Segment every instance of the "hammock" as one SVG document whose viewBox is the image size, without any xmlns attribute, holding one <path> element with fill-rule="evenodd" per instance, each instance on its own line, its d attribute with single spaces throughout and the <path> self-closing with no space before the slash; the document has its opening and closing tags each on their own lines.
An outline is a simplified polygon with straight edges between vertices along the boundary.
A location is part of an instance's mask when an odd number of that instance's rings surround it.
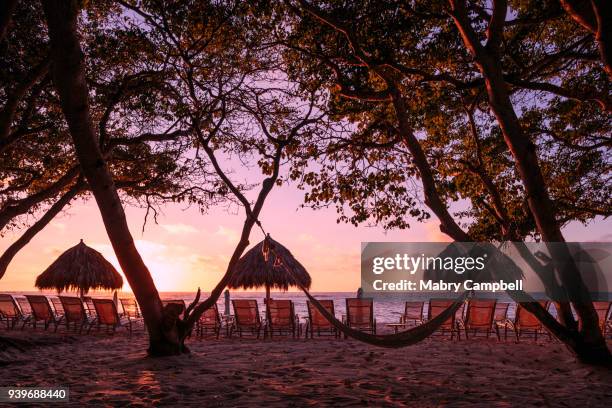
<svg viewBox="0 0 612 408">
<path fill-rule="evenodd" d="M 383 335 L 372 334 L 353 329 L 340 321 L 333 315 L 316 299 L 315 299 L 293 274 L 294 273 L 281 262 L 277 265 L 283 267 L 287 273 L 293 277 L 299 287 L 320 313 L 328 319 L 333 326 L 346 335 L 362 342 L 377 346 L 391 348 L 399 348 L 416 344 L 433 334 L 444 322 L 453 316 L 468 296 L 468 292 L 464 292 L 456 298 L 452 304 L 438 315 L 430 320 L 424 323 L 405 331 L 393 334 Z"/>
<path fill-rule="evenodd" d="M 333 315 L 316 299 L 310 294 L 306 288 L 300 287 L 308 298 L 324 317 L 328 319 L 333 326 L 348 336 L 365 343 L 377 346 L 391 348 L 399 348 L 416 344 L 428 337 L 433 333 L 458 310 L 467 296 L 467 292 L 465 292 L 458 297 L 451 306 L 446 309 L 434 318 L 422 324 L 405 331 L 394 334 L 384 335 L 379 335 L 367 333 L 351 328 L 340 321 Z"/>
</svg>

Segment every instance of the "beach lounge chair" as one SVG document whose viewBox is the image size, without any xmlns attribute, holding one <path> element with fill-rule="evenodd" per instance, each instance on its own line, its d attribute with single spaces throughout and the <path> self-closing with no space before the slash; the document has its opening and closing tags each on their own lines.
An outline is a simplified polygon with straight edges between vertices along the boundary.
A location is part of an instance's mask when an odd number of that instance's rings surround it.
<svg viewBox="0 0 612 408">
<path fill-rule="evenodd" d="M 62 319 L 64 315 L 64 311 L 63 306 L 61 300 L 57 297 L 49 297 L 50 301 L 53 311 L 57 320 Z"/>
<path fill-rule="evenodd" d="M 603 336 L 605 338 L 612 328 L 611 311 L 612 313 L 612 302 L 608 301 L 593 301 L 593 305 L 595 309 L 598 319 L 599 326 Z M 579 320 L 579 328 L 582 329 L 582 322 L 583 321 Z M 555 307 L 557 307 L 557 303 L 555 303 Z"/>
<path fill-rule="evenodd" d="M 63 314 L 64 318 L 63 319 L 66 324 L 66 328 L 69 330 L 72 323 L 75 330 L 81 333 L 84 327 L 89 325 L 92 323 L 86 311 L 82 300 L 78 297 L 74 297 L 60 296 L 59 299 L 62 305 Z"/>
<path fill-rule="evenodd" d="M 141 324 L 144 330 L 144 321 L 137 302 L 134 298 L 121 298 L 120 301 L 122 308 L 123 312 L 120 317 L 126 318 L 133 329 L 137 326 Z"/>
<path fill-rule="evenodd" d="M 594 301 L 593 304 L 596 312 L 598 316 L 599 325 L 601 330 L 605 339 L 606 334 L 609 324 L 610 317 L 609 317 L 612 306 L 612 302 L 604 301 Z"/>
<path fill-rule="evenodd" d="M 501 337 L 500 335 L 499 328 L 504 326 L 508 318 L 508 314 L 510 303 L 506 302 L 498 302 L 495 307 L 495 311 L 493 321 L 493 328 L 495 331 L 498 341 L 501 341 Z M 505 328 L 504 336 L 507 337 L 507 328 Z"/>
<path fill-rule="evenodd" d="M 469 337 L 470 330 L 474 336 L 479 331 L 485 332 L 487 338 L 488 338 L 493 329 L 493 324 L 495 312 L 496 300 L 494 299 L 470 299 L 467 304 L 467 310 L 464 318 L 457 319 L 457 324 L 458 330 L 464 329 L 466 339 L 470 338 Z"/>
<path fill-rule="evenodd" d="M 307 301 L 308 315 L 308 321 L 306 327 L 306 338 L 310 332 L 310 337 L 313 338 L 315 331 L 319 337 L 320 335 L 327 333 L 335 337 L 339 337 L 340 333 L 319 311 L 310 301 Z M 330 314 L 335 316 L 334 305 L 333 300 L 318 300 L 322 305 Z"/>
<path fill-rule="evenodd" d="M 299 325 L 298 318 L 295 313 L 293 301 L 286 299 L 278 300 L 270 299 L 266 306 L 266 332 L 270 335 L 271 339 L 275 333 L 282 335 L 286 332 L 287 334 L 291 333 L 292 337 L 296 339 L 296 335 L 299 336 Z"/>
<path fill-rule="evenodd" d="M 15 299 L 21 311 L 21 313 L 25 319 L 27 319 L 32 316 L 32 311 L 30 305 L 28 301 L 25 297 L 19 297 Z"/>
<path fill-rule="evenodd" d="M 142 317 L 137 301 L 133 298 L 120 298 L 120 302 L 122 310 L 121 316 L 124 316 L 130 318 L 138 319 L 142 318 Z"/>
<path fill-rule="evenodd" d="M 132 322 L 126 318 L 121 318 L 118 313 L 116 305 L 112 299 L 101 299 L 93 298 L 92 300 L 96 313 L 96 320 L 90 326 L 88 330 L 88 334 L 95 325 L 99 331 L 101 326 L 105 326 L 108 332 L 116 333 L 117 328 L 124 327 L 128 330 L 130 335 L 132 334 Z"/>
<path fill-rule="evenodd" d="M 234 322 L 229 334 L 231 338 L 234 331 L 237 331 L 240 337 L 242 337 L 243 332 L 247 331 L 259 338 L 262 325 L 261 319 L 259 312 L 257 301 L 249 299 L 233 299 L 232 303 L 234 311 Z"/>
<path fill-rule="evenodd" d="M 523 305 L 519 303 L 516 308 L 515 316 L 514 320 L 506 319 L 505 322 L 496 324 L 496 328 L 499 338 L 499 331 L 503 326 L 504 330 L 504 340 L 507 340 L 507 331 L 511 330 L 515 333 L 516 341 L 519 342 L 521 337 L 524 334 L 533 333 L 534 339 L 537 342 L 538 336 L 543 330 L 543 324 L 532 314 L 525 309 Z M 542 300 L 538 302 L 543 308 L 548 309 L 550 302 Z M 549 339 L 550 337 L 550 333 L 548 333 Z"/>
<path fill-rule="evenodd" d="M 424 302 L 406 301 L 404 311 L 400 318 L 400 322 L 405 324 L 414 326 L 422 324 L 423 320 L 423 316 Z"/>
<path fill-rule="evenodd" d="M 450 332 L 451 341 L 456 333 L 459 340 L 460 338 L 460 333 L 456 325 L 456 319 L 458 315 L 462 315 L 463 313 L 464 302 L 460 307 L 458 311 L 450 317 L 439 327 L 437 332 L 443 336 L 446 332 Z M 434 318 L 440 314 L 446 309 L 452 305 L 455 301 L 451 299 L 430 299 L 429 304 L 427 315 L 427 320 Z"/>
<path fill-rule="evenodd" d="M 494 318 L 494 326 L 496 322 L 503 322 L 507 319 L 510 303 L 506 302 L 497 302 L 495 307 Z"/>
<path fill-rule="evenodd" d="M 57 318 L 47 297 L 42 295 L 25 295 L 30 305 L 32 315 L 28 322 L 24 323 L 23 328 L 27 323 L 31 323 L 34 329 L 36 327 L 38 322 L 42 322 L 46 331 L 52 323 L 55 327 L 55 332 L 64 317 Z"/>
<path fill-rule="evenodd" d="M 422 324 L 423 320 L 423 316 L 424 302 L 410 301 L 405 301 L 404 313 L 396 313 L 400 315 L 398 323 L 390 323 L 386 324 L 386 326 L 393 329 L 396 334 L 400 329 L 404 330 L 408 327 L 413 327 Z"/>
<path fill-rule="evenodd" d="M 7 329 L 14 329 L 19 322 L 25 322 L 27 318 L 23 314 L 13 296 L 9 294 L 0 294 L 0 321 L 4 321 Z"/>
<path fill-rule="evenodd" d="M 205 310 L 198 320 L 196 324 L 196 336 L 203 337 L 210 332 L 218 339 L 220 335 L 221 327 L 221 319 L 219 313 L 217 304 L 216 303 L 210 308 Z"/>
<path fill-rule="evenodd" d="M 87 296 L 83 297 L 83 303 L 86 311 L 90 319 L 95 319 L 98 317 L 97 316 L 93 300 L 90 296 Z"/>
<path fill-rule="evenodd" d="M 369 332 L 376 335 L 376 321 L 374 318 L 373 303 L 373 299 L 369 298 L 346 298 L 346 322 L 347 326 L 360 331 Z"/>
</svg>

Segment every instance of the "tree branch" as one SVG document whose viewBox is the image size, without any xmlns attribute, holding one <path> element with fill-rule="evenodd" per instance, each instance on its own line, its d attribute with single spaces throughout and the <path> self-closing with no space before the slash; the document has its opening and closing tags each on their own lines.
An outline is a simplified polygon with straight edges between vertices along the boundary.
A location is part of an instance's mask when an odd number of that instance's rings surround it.
<svg viewBox="0 0 612 408">
<path fill-rule="evenodd" d="M 6 139 L 9 134 L 12 123 L 19 103 L 25 94 L 39 81 L 48 73 L 50 62 L 48 57 L 44 56 L 42 61 L 31 69 L 22 83 L 20 83 L 8 94 L 7 101 L 0 112 L 0 144 L 5 144 L 4 140 Z"/>
<path fill-rule="evenodd" d="M 592 101 L 598 103 L 605 112 L 612 112 L 612 101 L 605 95 L 598 95 L 587 90 L 571 90 L 554 84 L 543 82 L 535 82 L 527 80 L 518 79 L 506 75 L 505 80 L 512 85 L 517 86 L 524 89 L 528 89 L 552 93 L 566 98 L 583 102 L 588 101 Z"/>
<path fill-rule="evenodd" d="M 487 31 L 487 39 L 486 48 L 497 51 L 503 38 L 503 31 L 505 23 L 507 11 L 507 0 L 493 0 L 493 11 L 489 23 Z"/>
<path fill-rule="evenodd" d="M 30 210 L 34 206 L 54 196 L 70 184 L 79 173 L 79 166 L 74 166 L 55 182 L 46 188 L 38 192 L 20 200 L 6 203 L 0 210 L 0 231 L 15 217 L 23 214 Z"/>
<path fill-rule="evenodd" d="M 44 213 L 40 219 L 39 219 L 32 225 L 11 245 L 6 249 L 0 258 L 0 280 L 3 277 L 10 263 L 14 257 L 21 249 L 27 245 L 34 236 L 45 228 L 53 218 L 62 211 L 65 206 L 69 204 L 72 199 L 78 194 L 85 189 L 86 183 L 80 179 L 78 182 L 67 191 L 48 209 Z"/>
<path fill-rule="evenodd" d="M 570 17 L 584 28 L 595 36 L 598 45 L 601 62 L 604 64 L 604 68 L 609 77 L 612 78 L 612 22 L 612 6 L 610 0 L 560 0 L 561 5 Z"/>
</svg>

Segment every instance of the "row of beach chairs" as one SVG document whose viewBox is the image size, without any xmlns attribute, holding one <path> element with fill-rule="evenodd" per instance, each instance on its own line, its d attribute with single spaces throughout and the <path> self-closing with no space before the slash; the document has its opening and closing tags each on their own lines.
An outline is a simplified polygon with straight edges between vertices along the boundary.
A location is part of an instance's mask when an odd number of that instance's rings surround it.
<svg viewBox="0 0 612 408">
<path fill-rule="evenodd" d="M 144 328 L 143 320 L 137 303 L 134 298 L 120 299 L 121 312 L 111 299 L 84 298 L 64 296 L 50 299 L 41 295 L 32 295 L 16 298 L 8 294 L 0 294 L 0 323 L 4 322 L 7 329 L 24 328 L 29 325 L 35 328 L 40 324 L 46 330 L 53 326 L 55 332 L 61 325 L 78 332 L 107 329 L 110 333 L 124 327 L 130 334 L 137 328 Z M 261 317 L 257 300 L 252 299 L 233 299 L 234 316 L 224 316 L 220 314 L 216 304 L 206 310 L 197 323 L 195 331 L 197 337 L 212 336 L 218 338 L 225 327 L 227 337 L 249 335 L 259 338 L 261 336 L 290 335 L 294 338 L 302 336 L 302 325 L 291 300 L 270 300 L 266 302 L 266 317 Z M 502 337 L 506 340 L 509 332 L 513 332 L 518 342 L 522 336 L 531 334 L 537 342 L 538 335 L 545 334 L 550 335 L 539 321 L 521 305 L 517 305 L 513 320 L 507 316 L 511 304 L 489 299 L 471 299 L 462 304 L 455 314 L 442 324 L 437 333 L 460 339 L 463 332 L 466 339 L 481 334 L 488 338 L 494 332 L 500 341 Z M 386 325 L 397 332 L 420 324 L 435 317 L 452 304 L 454 300 L 442 299 L 430 299 L 425 317 L 425 302 L 406 302 L 404 310 L 397 323 L 390 323 Z M 353 329 L 376 334 L 377 326 L 374 316 L 374 301 L 368 298 L 348 298 L 346 302 L 346 314 L 342 316 L 342 321 Z M 305 337 L 329 335 L 340 338 L 340 332 L 307 300 L 308 315 L 305 326 Z M 594 302 L 604 336 L 612 330 L 612 302 Z M 335 316 L 334 300 L 319 300 L 330 314 Z M 184 300 L 163 300 L 164 306 L 171 303 L 178 304 L 185 311 L 186 305 Z M 541 300 L 540 305 L 546 309 L 551 306 L 551 302 Z"/>
<path fill-rule="evenodd" d="M 139 327 L 144 328 L 143 320 L 137 302 L 133 299 L 121 299 L 121 313 L 113 300 L 88 297 L 81 298 L 68 296 L 48 297 L 41 295 L 27 295 L 23 297 L 14 297 L 9 294 L 0 294 L 0 323 L 4 323 L 7 329 L 23 328 L 30 326 L 35 329 L 40 325 L 45 330 L 52 328 L 56 332 L 60 326 L 65 325 L 66 329 L 81 333 L 85 330 L 89 333 L 94 329 L 100 330 L 105 329 L 109 332 L 114 332 L 118 329 L 125 328 L 130 334 Z M 185 311 L 185 305 L 184 301 L 169 300 L 162 303 L 180 303 Z"/>
<path fill-rule="evenodd" d="M 89 333 L 93 328 L 98 330 L 105 329 L 113 332 L 122 327 L 126 327 L 131 334 L 138 320 L 130 318 L 119 314 L 115 303 L 110 299 L 99 299 L 88 297 L 82 299 L 78 297 L 62 296 L 50 299 L 42 295 L 28 295 L 16 298 L 9 294 L 0 294 L 0 322 L 3 322 L 7 329 L 23 328 L 30 326 L 35 329 L 40 326 L 45 330 L 52 328 L 56 332 L 60 326 L 65 325 L 66 329 L 81 333 L 85 330 Z"/>
<path fill-rule="evenodd" d="M 461 304 L 457 312 L 441 325 L 439 329 L 440 333 L 450 333 L 451 340 L 456 335 L 459 340 L 463 331 L 466 339 L 482 332 L 487 338 L 494 332 L 500 341 L 502 336 L 507 340 L 509 330 L 514 333 L 517 343 L 522 336 L 532 335 L 537 342 L 538 335 L 545 334 L 551 339 L 550 333 L 544 329 L 542 323 L 521 304 L 517 304 L 513 320 L 509 318 L 509 310 L 512 303 L 498 302 L 494 299 L 472 299 Z M 452 304 L 454 300 L 442 299 L 430 299 L 426 318 L 422 317 L 425 302 L 406 302 L 404 313 L 400 316 L 399 323 L 387 324 L 396 332 L 400 329 L 418 325 L 438 315 Z M 598 316 L 600 328 L 605 336 L 612 331 L 612 302 L 606 301 L 594 301 L 594 306 Z M 539 301 L 540 305 L 547 310 L 556 303 L 548 301 Z"/>
<path fill-rule="evenodd" d="M 471 299 L 462 304 L 455 314 L 442 324 L 437 333 L 443 335 L 450 334 L 450 338 L 461 338 L 461 333 L 465 334 L 466 339 L 482 334 L 488 338 L 494 332 L 500 341 L 502 337 L 507 340 L 509 332 L 513 332 L 518 342 L 522 336 L 532 335 L 536 341 L 541 333 L 550 336 L 539 320 L 521 305 L 517 305 L 513 319 L 509 318 L 508 313 L 511 304 L 489 299 Z M 224 320 L 215 305 L 203 314 L 196 328 L 197 335 L 201 337 L 209 333 L 213 334 L 218 338 L 224 324 L 229 338 L 235 333 L 241 337 L 247 333 L 259 338 L 261 334 L 272 337 L 277 334 L 287 334 L 297 338 L 301 335 L 301 325 L 291 300 L 277 300 L 271 299 L 267 302 L 265 318 L 261 318 L 257 300 L 237 299 L 232 301 L 234 312 L 233 318 Z M 424 312 L 425 302 L 406 302 L 404 312 L 400 316 L 398 323 L 386 324 L 396 332 L 418 325 L 437 316 L 452 304 L 454 300 L 442 299 L 431 299 L 428 304 L 426 318 Z M 351 328 L 376 334 L 377 326 L 374 316 L 374 303 L 372 299 L 362 298 L 348 298 L 346 302 L 346 314 L 342 316 L 342 321 Z M 311 302 L 307 301 L 308 315 L 305 326 L 305 337 L 328 335 L 340 338 L 340 333 Z M 612 330 L 612 302 L 594 302 L 604 336 Z M 331 314 L 335 316 L 334 304 L 333 300 L 320 300 L 321 305 Z M 554 303 L 547 301 L 540 301 L 541 306 L 547 310 Z"/>
<path fill-rule="evenodd" d="M 9 294 L 0 294 L 0 321 L 8 329 L 23 328 L 30 326 L 34 328 L 41 327 L 45 330 L 52 329 L 56 332 L 62 324 L 69 330 L 81 333 L 85 330 L 89 333 L 93 329 L 104 329 L 113 332 L 120 328 L 126 328 L 130 334 L 138 327 L 144 327 L 142 316 L 135 298 L 121 299 L 121 313 L 112 300 L 87 297 L 82 299 L 78 297 L 62 296 L 49 298 L 42 295 L 27 295 L 23 297 L 14 297 Z M 204 312 L 195 327 L 197 337 L 203 337 L 209 334 L 219 337 L 224 326 L 229 337 L 235 334 L 242 336 L 248 334 L 254 335 L 259 338 L 262 333 L 269 336 L 290 334 L 294 338 L 301 336 L 301 325 L 295 312 L 293 302 L 289 300 L 272 300 L 268 302 L 265 319 L 261 318 L 256 300 L 246 300 L 241 299 L 232 301 L 235 315 L 231 318 L 220 315 L 216 304 Z M 309 304 L 309 326 L 319 334 L 327 332 L 337 335 L 336 331 L 320 313 Z M 184 300 L 163 300 L 164 306 L 171 303 L 178 304 L 185 312 L 186 306 Z M 366 329 L 368 324 L 355 319 L 354 326 Z M 333 301 L 321 301 L 333 313 Z"/>
</svg>

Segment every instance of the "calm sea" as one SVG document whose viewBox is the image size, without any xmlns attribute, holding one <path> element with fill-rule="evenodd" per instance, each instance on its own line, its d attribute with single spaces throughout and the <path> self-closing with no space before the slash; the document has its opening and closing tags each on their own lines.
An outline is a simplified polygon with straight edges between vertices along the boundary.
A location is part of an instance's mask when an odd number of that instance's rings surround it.
<svg viewBox="0 0 612 408">
<path fill-rule="evenodd" d="M 426 302 L 430 296 L 421 296 L 414 294 L 408 299 L 404 296 L 399 296 L 396 298 L 375 299 L 374 306 L 374 313 L 378 323 L 390 323 L 397 322 L 401 313 L 403 313 L 405 301 L 408 300 L 422 300 Z M 319 299 L 329 299 L 334 301 L 335 311 L 338 318 L 345 313 L 346 307 L 345 299 L 356 296 L 356 292 L 313 292 L 312 295 Z M 289 299 L 293 301 L 295 306 L 296 312 L 300 317 L 308 317 L 306 301 L 306 296 L 301 292 L 272 292 L 271 297 L 277 299 Z M 260 312 L 265 312 L 264 302 L 265 292 L 231 292 L 231 298 L 246 299 L 257 299 Z M 195 293 L 189 292 L 160 292 L 160 295 L 163 300 L 175 300 L 182 299 L 188 304 L 194 299 Z M 31 292 L 11 292 L 16 296 L 22 296 L 28 294 L 44 294 L 50 296 L 56 296 L 56 292 L 36 291 Z M 112 298 L 112 292 L 90 292 L 91 297 Z M 223 294 L 217 302 L 218 308 L 221 313 L 224 313 L 225 307 L 225 302 Z M 119 298 L 128 297 L 133 297 L 133 294 L 128 292 L 119 292 Z M 510 318 L 514 317 L 514 305 L 511 306 L 508 312 Z M 210 293 L 202 293 L 201 299 L 205 299 Z M 427 314 L 427 303 L 423 312 Z"/>
</svg>

